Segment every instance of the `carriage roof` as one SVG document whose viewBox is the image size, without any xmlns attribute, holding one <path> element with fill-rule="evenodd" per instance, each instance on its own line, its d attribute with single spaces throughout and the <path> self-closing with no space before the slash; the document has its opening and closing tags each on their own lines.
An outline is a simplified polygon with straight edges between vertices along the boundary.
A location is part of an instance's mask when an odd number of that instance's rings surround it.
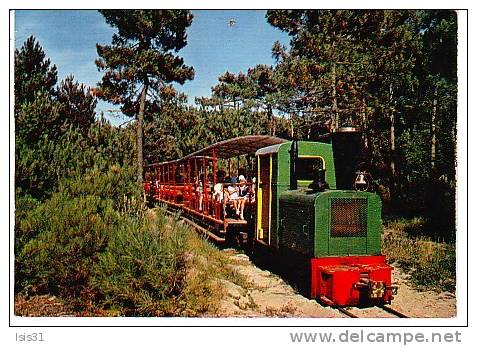
<svg viewBox="0 0 477 346">
<path fill-rule="evenodd" d="M 287 142 L 287 140 L 277 137 L 265 135 L 248 135 L 222 141 L 188 155 L 184 159 L 205 155 L 208 156 L 213 156 L 214 149 L 216 153 L 216 157 L 224 159 L 243 155 L 247 154 L 254 155 L 258 149 L 281 143 Z"/>
<path fill-rule="evenodd" d="M 180 163 L 185 160 L 194 158 L 197 159 L 212 159 L 214 155 L 214 149 L 216 158 L 226 159 L 247 154 L 254 155 L 256 151 L 262 148 L 287 142 L 287 140 L 277 137 L 265 135 L 247 135 L 226 140 L 219 142 L 197 151 L 186 156 L 180 159 L 147 165 L 146 168 L 150 168 L 166 164 L 176 163 Z"/>
</svg>

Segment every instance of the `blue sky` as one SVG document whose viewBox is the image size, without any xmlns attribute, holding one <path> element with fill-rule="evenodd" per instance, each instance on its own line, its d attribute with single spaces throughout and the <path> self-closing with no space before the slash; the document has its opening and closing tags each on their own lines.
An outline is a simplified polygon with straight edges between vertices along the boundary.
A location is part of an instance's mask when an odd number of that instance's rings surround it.
<svg viewBox="0 0 477 346">
<path fill-rule="evenodd" d="M 265 18 L 265 11 L 253 10 L 193 10 L 194 20 L 188 31 L 188 44 L 178 54 L 184 58 L 185 63 L 195 68 L 195 79 L 175 88 L 188 94 L 189 103 L 193 103 L 196 96 L 210 96 L 212 86 L 217 84 L 217 77 L 226 71 L 235 72 L 244 71 L 258 64 L 272 65 L 271 47 L 276 40 L 288 45 L 289 39 L 286 34 L 268 24 Z M 110 44 L 114 31 L 97 11 L 83 10 L 22 10 L 15 13 L 15 47 L 19 49 L 29 35 L 34 35 L 45 51 L 48 58 L 58 67 L 58 81 L 72 73 L 78 81 L 92 87 L 102 78 L 94 63 L 97 56 L 95 44 Z M 104 102 L 98 102 L 97 112 L 116 107 Z M 128 118 L 109 118 L 114 124 L 120 124 Z M 229 27 L 229 19 L 234 19 L 236 24 Z"/>
</svg>

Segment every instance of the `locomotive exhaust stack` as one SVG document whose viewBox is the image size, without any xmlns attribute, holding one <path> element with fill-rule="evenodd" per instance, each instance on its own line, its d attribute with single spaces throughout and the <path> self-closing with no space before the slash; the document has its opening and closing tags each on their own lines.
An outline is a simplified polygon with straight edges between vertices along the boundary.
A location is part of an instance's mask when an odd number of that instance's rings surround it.
<svg viewBox="0 0 477 346">
<path fill-rule="evenodd" d="M 356 187 L 354 185 L 356 178 L 356 169 L 360 158 L 363 153 L 362 144 L 362 135 L 360 129 L 353 127 L 343 127 L 337 129 L 331 134 L 331 138 L 336 174 L 336 188 L 339 190 L 352 190 Z"/>
</svg>

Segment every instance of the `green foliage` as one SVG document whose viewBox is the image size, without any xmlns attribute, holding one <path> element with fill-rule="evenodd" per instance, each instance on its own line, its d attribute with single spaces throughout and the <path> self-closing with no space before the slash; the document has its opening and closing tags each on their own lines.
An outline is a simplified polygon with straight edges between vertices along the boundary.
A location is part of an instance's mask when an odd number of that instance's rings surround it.
<svg viewBox="0 0 477 346">
<path fill-rule="evenodd" d="M 406 220 L 390 223 L 385 229 L 382 241 L 382 250 L 390 262 L 400 267 L 404 272 L 408 274 L 409 280 L 416 288 L 423 290 L 433 290 L 439 292 L 447 291 L 454 292 L 456 283 L 456 251 L 454 242 L 445 242 L 434 240 L 429 237 L 421 234 L 425 233 L 424 224 L 422 219 L 415 219 L 410 221 Z"/>
<path fill-rule="evenodd" d="M 186 254 L 190 249 L 190 229 L 165 216 L 164 212 L 146 212 L 135 179 L 134 171 L 113 165 L 106 171 L 101 171 L 97 168 L 90 169 L 84 174 L 62 180 L 58 191 L 42 204 L 27 196 L 18 199 L 16 215 L 15 240 L 15 277 L 16 291 L 28 294 L 51 294 L 60 296 L 78 311 L 88 312 L 100 309 L 111 315 L 158 316 L 184 314 L 213 307 L 208 297 L 198 297 L 205 290 L 212 290 L 210 280 L 192 281 L 193 288 L 186 284 Z"/>
<path fill-rule="evenodd" d="M 16 237 L 18 245 L 25 244 L 17 249 L 15 275 L 17 291 L 24 290 L 30 293 L 49 293 L 66 297 L 77 297 L 87 291 L 91 265 L 95 262 L 99 252 L 104 251 L 109 234 L 117 227 L 118 217 L 112 207 L 112 201 L 102 199 L 98 196 L 90 195 L 72 197 L 63 192 L 58 192 L 50 199 L 29 212 L 16 230 Z"/>
<path fill-rule="evenodd" d="M 161 103 L 161 99 L 170 88 L 168 84 L 174 82 L 182 84 L 187 80 L 194 79 L 194 69 L 185 65 L 183 59 L 175 54 L 187 44 L 186 28 L 191 25 L 193 16 L 188 10 L 101 10 L 100 12 L 105 18 L 106 22 L 117 29 L 118 33 L 113 35 L 112 45 L 97 45 L 97 51 L 100 58 L 95 61 L 99 71 L 105 71 L 95 93 L 104 100 L 120 105 L 123 113 L 132 116 L 137 116 L 136 128 L 137 132 L 137 166 L 138 182 L 142 182 L 143 164 L 143 122 L 146 114 L 156 114 Z"/>
<path fill-rule="evenodd" d="M 15 104 L 16 109 L 15 116 L 15 131 L 16 139 L 24 141 L 24 143 L 34 145 L 46 138 L 50 139 L 54 139 L 61 134 L 60 130 L 64 122 L 61 117 L 60 110 L 60 105 L 53 100 L 49 95 L 40 89 L 34 99 L 29 102 L 20 102 Z"/>
<path fill-rule="evenodd" d="M 88 195 L 93 195 L 105 200 L 111 200 L 113 204 L 114 209 L 120 211 L 128 210 L 128 201 L 133 200 L 137 200 L 142 198 L 142 192 L 135 182 L 134 176 L 135 170 L 128 166 L 121 167 L 116 165 L 112 165 L 102 169 L 96 168 L 88 170 L 86 174 L 74 176 L 69 179 L 62 180 L 60 186 L 60 190 L 74 197 Z"/>
<path fill-rule="evenodd" d="M 70 176 L 64 175 L 58 183 L 58 191 L 53 193 L 45 202 L 40 203 L 28 196 L 22 197 L 17 195 L 15 231 L 16 259 L 19 264 L 17 272 L 17 282 L 20 288 L 27 284 L 32 285 L 35 291 L 57 292 L 70 285 L 76 294 L 79 289 L 67 272 L 88 274 L 85 268 L 85 263 L 92 264 L 87 261 L 94 261 L 95 253 L 104 249 L 107 235 L 117 227 L 120 213 L 131 209 L 129 203 L 139 199 L 141 194 L 135 183 L 134 171 L 127 166 L 107 165 L 101 168 L 92 165 L 83 173 L 78 172 Z M 81 163 L 81 158 L 77 154 L 72 161 Z M 80 284 L 85 285 L 85 277 Z"/>
<path fill-rule="evenodd" d="M 175 159 L 203 148 L 208 145 L 227 139 L 245 135 L 260 134 L 267 134 L 267 118 L 262 113 L 250 112 L 246 109 L 230 109 L 202 111 L 180 104 L 173 106 L 168 106 L 161 109 L 161 117 L 153 119 L 145 125 L 145 159 L 147 163 L 170 160 Z"/>
<path fill-rule="evenodd" d="M 164 83 L 177 82 L 183 84 L 186 80 L 193 79 L 194 73 L 192 68 L 184 65 L 183 59 L 173 54 L 183 48 L 187 42 L 186 37 L 186 28 L 190 26 L 193 18 L 190 11 L 164 10 L 101 10 L 100 13 L 104 16 L 107 23 L 118 30 L 118 34 L 113 34 L 112 45 L 96 45 L 99 57 L 96 61 L 99 70 L 105 72 L 97 90 L 98 96 L 115 104 L 121 104 L 123 113 L 133 116 L 137 114 L 139 109 L 139 99 L 140 89 L 146 84 L 151 93 L 159 93 Z"/>
<path fill-rule="evenodd" d="M 56 81 L 56 69 L 51 69 L 40 46 L 32 37 L 16 55 L 16 79 L 29 67 L 30 74 L 16 86 L 16 105 L 15 190 L 16 194 L 15 227 L 15 284 L 17 292 L 48 293 L 76 297 L 87 293 L 90 268 L 97 254 L 104 250 L 109 234 L 118 222 L 118 211 L 124 209 L 124 200 L 136 199 L 141 195 L 133 178 L 135 171 L 131 167 L 133 146 L 130 131 L 117 129 L 104 122 L 93 123 L 95 102 L 82 85 L 73 82 L 73 77 L 68 77 L 54 92 L 53 88 Z M 30 92 L 34 85 L 38 92 Z"/>
<path fill-rule="evenodd" d="M 95 121 L 95 109 L 97 102 L 95 98 L 90 94 L 90 89 L 85 87 L 84 85 L 74 81 L 74 76 L 67 76 L 65 80 L 62 81 L 56 92 L 56 99 L 60 104 L 60 112 L 68 121 L 68 123 L 81 130 L 85 134 L 87 133 L 90 127 Z"/>
<path fill-rule="evenodd" d="M 17 137 L 15 145 L 15 177 L 16 199 L 20 198 L 25 195 L 40 199 L 49 194 L 55 187 L 56 181 L 54 175 L 50 174 L 49 163 L 50 152 L 53 150 L 54 144 L 46 140 L 34 147 L 27 145 L 22 139 Z"/>
<path fill-rule="evenodd" d="M 394 89 L 399 84 L 409 81 L 412 71 L 415 49 L 415 42 L 419 42 L 412 34 L 412 14 L 405 11 L 397 11 L 303 10 L 289 11 L 268 11 L 267 16 L 269 23 L 289 33 L 292 37 L 290 52 L 285 54 L 284 48 L 276 44 L 273 51 L 278 63 L 276 69 L 284 89 L 293 94 L 288 109 L 313 117 L 315 121 L 328 122 L 332 129 L 349 122 L 358 123 L 364 108 L 379 102 L 390 102 L 384 97 L 389 89 L 389 84 L 393 78 Z M 384 112 L 381 117 L 389 115 Z"/>
<path fill-rule="evenodd" d="M 436 252 L 435 256 L 432 256 L 427 265 L 417 267 L 411 274 L 411 282 L 413 282 L 415 286 L 421 289 L 428 289 L 430 288 L 440 292 L 455 292 L 456 286 L 456 255 L 455 243 L 445 246 L 445 250 Z"/>
<path fill-rule="evenodd" d="M 41 204 L 38 200 L 34 198 L 29 195 L 21 196 L 17 191 L 15 201 L 15 244 L 14 248 L 16 256 L 26 243 L 38 234 L 39 230 L 28 227 L 28 222 L 25 221 L 28 215 L 34 210 Z"/>
<path fill-rule="evenodd" d="M 179 303 L 183 298 L 183 291 L 185 284 L 185 264 L 186 236 L 187 228 L 176 223 L 172 223 L 163 213 L 159 213 L 152 220 L 148 218 L 141 218 L 123 217 L 121 223 L 112 236 L 104 253 L 100 255 L 99 261 L 94 269 L 93 287 L 98 290 L 103 298 L 101 304 L 105 307 L 126 316 L 153 316 L 178 315 L 182 307 Z"/>
<path fill-rule="evenodd" d="M 134 148 L 130 131 L 115 128 L 106 123 L 98 122 L 90 128 L 86 138 L 72 127 L 53 142 L 46 135 L 35 144 L 26 144 L 22 137 L 17 137 L 15 154 L 16 158 L 15 183 L 18 195 L 29 195 L 42 200 L 56 190 L 61 180 L 74 176 L 79 177 L 90 168 L 104 169 L 112 165 L 131 166 Z"/>
<path fill-rule="evenodd" d="M 71 125 L 81 130 L 84 134 L 88 132 L 90 125 L 94 122 L 96 101 L 85 86 L 73 81 L 74 77 L 69 75 L 56 89 L 57 75 L 56 65 L 50 66 L 50 60 L 46 58 L 44 51 L 34 37 L 29 37 L 20 50 L 15 50 L 15 131 L 17 139 L 22 139 L 25 143 L 34 145 L 46 137 L 52 141 L 67 131 Z"/>
<path fill-rule="evenodd" d="M 156 217 L 145 214 L 141 187 L 135 181 L 137 167 L 132 164 L 135 151 L 134 128 L 115 128 L 105 121 L 94 121 L 95 100 L 83 86 L 69 77 L 55 90 L 56 70 L 50 68 L 40 46 L 30 39 L 22 50 L 16 53 L 16 78 L 24 84 L 16 84 L 16 92 L 15 203 L 15 293 L 22 295 L 50 294 L 58 296 L 79 314 L 94 315 L 101 308 L 100 314 L 153 316 L 204 313 L 215 306 L 213 299 L 218 291 L 204 269 L 203 274 L 187 283 L 185 267 L 187 243 L 191 238 L 186 235 L 186 228 L 162 214 Z M 161 94 L 160 106 L 168 108 L 186 102 L 183 94 L 176 95 L 174 89 L 164 86 L 159 89 Z M 165 31 L 164 46 L 170 45 L 168 36 Z M 32 72 L 31 64 L 35 64 L 40 72 Z M 28 53 L 32 54 L 37 61 L 28 61 Z M 30 74 L 21 72 L 29 67 Z"/>
<path fill-rule="evenodd" d="M 35 41 L 34 37 L 30 36 L 26 41 L 20 50 L 15 50 L 15 81 L 14 85 L 15 97 L 15 103 L 17 106 L 22 103 L 34 102 L 38 94 L 46 93 L 50 95 L 54 94 L 53 88 L 57 81 L 57 69 L 55 65 L 50 66 L 51 63 L 49 59 L 45 59 L 45 54 L 39 43 Z"/>
</svg>

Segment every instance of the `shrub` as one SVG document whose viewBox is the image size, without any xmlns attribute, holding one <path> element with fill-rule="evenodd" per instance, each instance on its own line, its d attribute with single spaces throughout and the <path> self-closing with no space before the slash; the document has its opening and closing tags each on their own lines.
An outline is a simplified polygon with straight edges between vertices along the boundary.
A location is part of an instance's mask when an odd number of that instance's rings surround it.
<svg viewBox="0 0 477 346">
<path fill-rule="evenodd" d="M 142 201 L 140 188 L 135 181 L 135 168 L 129 165 L 120 166 L 101 159 L 101 155 L 92 167 L 71 170 L 62 178 L 48 199 L 41 201 L 19 191 L 16 202 L 15 235 L 15 293 L 28 295 L 49 294 L 63 298 L 68 307 L 84 315 L 169 316 L 195 316 L 213 313 L 217 308 L 221 296 L 220 279 L 231 275 L 225 257 L 182 223 L 167 216 L 162 210 L 146 211 Z"/>
<path fill-rule="evenodd" d="M 186 273 L 185 255 L 188 228 L 176 222 L 170 222 L 162 212 L 158 212 L 157 216 L 137 218 L 125 215 L 118 227 L 112 235 L 105 252 L 100 255 L 98 263 L 94 267 L 94 275 L 92 279 L 92 284 L 96 291 L 100 293 L 103 307 L 127 316 L 165 316 L 178 315 L 184 305 L 179 303 L 183 298 L 183 291 Z"/>
<path fill-rule="evenodd" d="M 444 291 L 454 292 L 456 281 L 456 262 L 455 243 L 449 243 L 434 241 L 430 238 L 425 236 L 419 235 L 422 231 L 422 220 L 415 219 L 410 222 L 406 222 L 402 221 L 390 224 L 385 230 L 382 247 L 383 252 L 388 258 L 389 262 L 399 266 L 403 270 L 409 274 L 409 281 L 417 288 L 423 290 L 434 290 L 439 292 Z M 419 234 L 411 237 L 407 232 Z"/>
<path fill-rule="evenodd" d="M 90 169 L 86 174 L 74 176 L 63 180 L 59 187 L 59 191 L 54 193 L 51 198 L 41 203 L 28 196 L 18 197 L 17 204 L 15 230 L 15 283 L 17 292 L 34 293 L 46 293 L 77 297 L 86 294 L 90 294 L 89 281 L 92 266 L 97 260 L 97 256 L 107 248 L 109 236 L 120 225 L 122 214 L 133 213 L 143 208 L 142 201 L 137 198 L 138 192 L 131 169 L 114 166 L 102 171 L 97 168 Z"/>
<path fill-rule="evenodd" d="M 128 166 L 122 166 L 114 165 L 101 168 L 97 166 L 87 170 L 85 174 L 81 175 L 75 175 L 62 181 L 60 185 L 59 190 L 71 197 L 75 197 L 89 195 L 97 196 L 102 199 L 112 200 L 114 209 L 131 212 L 130 207 L 124 204 L 133 201 L 138 203 L 141 198 L 142 193 L 135 179 L 135 168 Z M 141 203 L 137 204 L 139 208 Z"/>
<path fill-rule="evenodd" d="M 96 122 L 90 129 L 86 136 L 71 126 L 56 138 L 51 138 L 45 135 L 32 144 L 20 136 L 16 136 L 15 161 L 15 175 L 16 197 L 18 198 L 24 195 L 31 195 L 40 200 L 44 200 L 50 197 L 52 193 L 58 190 L 61 184 L 65 185 L 65 180 L 76 179 L 82 179 L 86 173 L 92 178 L 92 172 L 98 173 L 105 172 L 114 168 L 123 175 L 124 181 L 122 190 L 126 191 L 130 186 L 130 177 L 134 177 L 133 151 L 133 143 L 130 130 L 115 129 L 109 124 L 102 122 Z M 121 184 L 122 180 L 117 179 L 116 183 Z M 132 192 L 134 188 L 127 192 Z"/>
<path fill-rule="evenodd" d="M 15 280 L 17 284 L 16 293 L 30 295 L 49 294 L 63 298 L 67 307 L 82 315 L 137 316 L 193 316 L 214 315 L 224 294 L 221 282 L 225 280 L 244 283 L 244 278 L 235 272 L 228 257 L 183 223 L 166 215 L 162 209 L 146 210 L 142 203 L 128 202 L 121 211 L 115 210 L 113 201 L 89 194 L 73 196 L 62 190 L 26 214 L 19 228 L 29 237 L 16 256 Z"/>
<path fill-rule="evenodd" d="M 48 293 L 65 296 L 79 296 L 88 290 L 88 283 L 91 265 L 97 260 L 97 255 L 105 249 L 111 230 L 116 228 L 118 223 L 118 214 L 114 211 L 111 200 L 105 200 L 93 195 L 80 196 L 72 198 L 61 192 L 53 195 L 52 198 L 31 211 L 21 223 L 19 229 L 24 237 L 31 238 L 20 248 L 16 258 L 16 266 L 15 279 L 18 290 L 24 290 L 29 293 Z"/>
<path fill-rule="evenodd" d="M 455 244 L 447 244 L 440 250 L 434 252 L 429 261 L 424 265 L 419 266 L 416 268 L 411 276 L 411 280 L 417 288 L 426 289 L 430 288 L 440 292 L 445 291 L 454 292 L 456 287 L 456 269 Z"/>
<path fill-rule="evenodd" d="M 25 221 L 27 215 L 37 208 L 40 204 L 40 202 L 34 198 L 29 195 L 19 197 L 15 199 L 15 245 L 14 249 L 16 256 L 23 245 L 37 235 L 38 229 L 36 228 L 28 227 Z"/>
</svg>

